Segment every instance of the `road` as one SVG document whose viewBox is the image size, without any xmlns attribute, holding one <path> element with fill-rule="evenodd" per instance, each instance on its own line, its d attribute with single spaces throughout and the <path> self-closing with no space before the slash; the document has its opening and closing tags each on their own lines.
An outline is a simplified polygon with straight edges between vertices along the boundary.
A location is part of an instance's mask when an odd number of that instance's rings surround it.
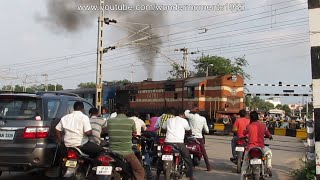
<svg viewBox="0 0 320 180">
<path fill-rule="evenodd" d="M 240 175 L 236 173 L 236 166 L 232 163 L 229 160 L 231 154 L 230 145 L 231 136 L 223 136 L 211 135 L 206 137 L 206 146 L 208 154 L 211 164 L 213 170 L 209 172 L 205 171 L 206 169 L 203 160 L 198 168 L 197 166 L 194 171 L 195 178 L 200 180 L 213 180 L 211 179 L 220 180 L 236 180 L 240 179 Z M 273 154 L 272 162 L 273 166 L 273 175 L 272 180 L 289 180 L 293 178 L 290 175 L 291 170 L 299 167 L 300 159 L 302 159 L 306 150 L 305 145 L 297 139 L 292 137 L 275 136 L 273 141 L 266 140 L 268 141 L 266 143 L 270 144 L 270 148 Z M 18 175 L 14 173 L 14 175 L 8 175 L 6 172 L 1 179 L 28 179 L 32 176 L 23 174 Z M 46 179 L 43 177 L 32 177 L 32 179 Z"/>
</svg>

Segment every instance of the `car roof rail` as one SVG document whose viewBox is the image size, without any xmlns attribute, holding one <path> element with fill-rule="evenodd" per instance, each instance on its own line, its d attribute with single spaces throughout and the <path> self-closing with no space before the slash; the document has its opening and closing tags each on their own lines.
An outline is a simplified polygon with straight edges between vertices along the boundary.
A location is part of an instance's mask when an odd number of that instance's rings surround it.
<svg viewBox="0 0 320 180">
<path fill-rule="evenodd" d="M 79 95 L 72 93 L 61 92 L 53 91 L 39 91 L 41 92 L 37 92 L 36 95 L 43 95 L 47 94 L 60 95 L 70 96 L 77 97 L 81 97 Z"/>
</svg>

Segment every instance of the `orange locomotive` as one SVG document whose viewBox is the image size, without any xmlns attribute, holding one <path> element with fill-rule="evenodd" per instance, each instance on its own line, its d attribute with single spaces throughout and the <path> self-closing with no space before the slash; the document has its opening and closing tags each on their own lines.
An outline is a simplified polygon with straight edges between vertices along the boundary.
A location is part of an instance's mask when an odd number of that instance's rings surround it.
<svg viewBox="0 0 320 180">
<path fill-rule="evenodd" d="M 137 112 L 143 113 L 162 112 L 163 109 L 167 107 L 174 107 L 181 110 L 190 109 L 195 106 L 198 106 L 202 114 L 210 118 L 218 118 L 224 115 L 238 114 L 239 110 L 244 108 L 244 81 L 242 77 L 237 75 L 226 75 L 222 76 L 196 77 L 181 79 L 158 81 L 146 81 L 128 84 L 117 88 L 116 99 L 117 106 L 121 105 L 125 105 Z"/>
</svg>

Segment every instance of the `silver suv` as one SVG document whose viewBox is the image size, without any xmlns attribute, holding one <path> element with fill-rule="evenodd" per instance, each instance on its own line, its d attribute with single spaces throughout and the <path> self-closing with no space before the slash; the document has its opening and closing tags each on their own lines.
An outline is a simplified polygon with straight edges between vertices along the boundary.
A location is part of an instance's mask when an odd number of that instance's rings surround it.
<svg viewBox="0 0 320 180">
<path fill-rule="evenodd" d="M 84 99 L 74 94 L 69 93 L 51 92 L 39 92 L 35 94 L 13 93 L 8 93 L 0 94 L 0 176 L 3 171 L 24 171 L 31 170 L 36 168 L 50 170 L 54 169 L 54 167 L 59 167 L 61 147 L 57 143 L 55 135 L 55 126 L 63 116 L 73 111 L 73 102 L 80 101 L 84 103 L 86 114 L 93 106 Z"/>
</svg>

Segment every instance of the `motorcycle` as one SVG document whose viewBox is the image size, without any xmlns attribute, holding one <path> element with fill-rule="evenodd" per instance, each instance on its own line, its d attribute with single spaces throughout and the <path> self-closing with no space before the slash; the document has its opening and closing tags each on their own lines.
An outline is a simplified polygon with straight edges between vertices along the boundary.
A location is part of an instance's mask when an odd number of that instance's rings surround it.
<svg viewBox="0 0 320 180">
<path fill-rule="evenodd" d="M 236 153 L 236 158 L 234 162 L 237 166 L 237 173 L 240 173 L 241 172 L 242 162 L 243 164 L 244 152 L 247 145 L 247 137 L 243 137 L 238 139 L 237 140 L 235 149 Z"/>
<path fill-rule="evenodd" d="M 162 149 L 162 155 L 161 159 L 163 163 L 163 169 L 165 177 L 165 180 L 170 180 L 171 177 L 176 178 L 182 178 L 186 171 L 186 164 L 184 160 L 181 156 L 181 154 L 178 147 L 176 145 L 172 144 L 165 144 Z"/>
<path fill-rule="evenodd" d="M 147 132 L 142 132 L 141 136 L 137 136 L 133 138 L 133 149 L 137 157 L 141 162 L 145 170 L 147 180 L 148 179 L 152 179 L 152 175 L 151 166 L 153 161 L 154 155 L 154 139 L 156 135 L 151 132 L 149 132 L 145 131 Z"/>
<path fill-rule="evenodd" d="M 203 155 L 201 151 L 201 149 L 200 142 L 193 136 L 188 136 L 190 137 L 186 137 L 185 141 L 187 149 L 188 149 L 194 166 L 198 166 L 199 165 Z"/>
<path fill-rule="evenodd" d="M 86 154 L 82 152 L 79 148 L 74 147 L 71 147 L 67 148 L 67 153 L 66 157 L 63 158 L 62 173 L 63 177 L 66 179 L 76 179 L 74 180 L 90 179 L 107 180 L 109 175 L 111 175 L 112 171 L 112 166 L 110 166 L 109 162 L 113 160 L 109 158 L 109 157 L 105 155 L 101 155 L 96 159 L 91 158 Z"/>
<path fill-rule="evenodd" d="M 262 148 L 258 147 L 254 147 L 249 150 L 248 155 L 249 165 L 246 171 L 246 174 L 244 174 L 244 179 L 249 180 L 247 179 L 252 179 L 257 180 L 264 179 L 267 177 L 269 177 L 269 175 L 267 171 L 267 166 L 266 161 L 267 157 L 265 156 Z M 267 143 L 266 146 L 268 146 Z"/>
</svg>

